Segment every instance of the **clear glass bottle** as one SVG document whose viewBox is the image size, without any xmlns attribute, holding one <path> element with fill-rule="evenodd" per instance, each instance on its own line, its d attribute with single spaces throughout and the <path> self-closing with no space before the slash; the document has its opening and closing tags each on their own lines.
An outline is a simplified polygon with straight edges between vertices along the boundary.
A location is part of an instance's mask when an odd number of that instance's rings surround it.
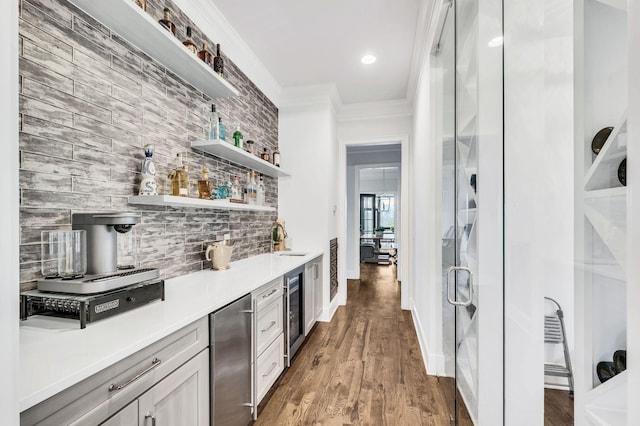
<svg viewBox="0 0 640 426">
<path fill-rule="evenodd" d="M 206 135 L 205 135 L 208 140 L 215 140 L 219 139 L 219 116 L 216 110 L 216 106 L 212 103 L 208 123 Z"/>
<path fill-rule="evenodd" d="M 176 167 L 169 175 L 169 179 L 171 180 L 172 188 L 172 195 L 179 196 L 188 197 L 188 185 L 189 185 L 187 172 L 183 163 L 181 154 L 179 152 L 176 156 Z"/>
<path fill-rule="evenodd" d="M 212 66 L 213 61 L 213 57 L 211 53 L 208 51 L 208 47 L 207 43 L 203 43 L 202 48 L 203 49 L 198 52 L 198 57 L 209 66 Z"/>
<path fill-rule="evenodd" d="M 240 126 L 237 126 L 236 129 L 233 134 L 234 144 L 237 147 L 242 149 L 243 147 L 243 136 L 240 130 Z"/>
<path fill-rule="evenodd" d="M 261 154 L 261 159 L 266 160 L 264 161 L 270 162 L 270 155 L 267 150 L 266 146 L 263 150 L 263 152 Z"/>
<path fill-rule="evenodd" d="M 198 182 L 198 190 L 200 199 L 210 199 L 212 194 L 212 183 L 209 179 L 208 174 L 209 170 L 206 166 L 202 166 L 201 171 L 201 178 Z"/>
<path fill-rule="evenodd" d="M 259 183 L 258 181 L 256 192 L 257 192 L 256 197 L 256 204 L 262 206 L 264 206 L 266 202 L 265 187 L 264 183 L 263 176 L 261 173 L 259 177 Z"/>
<path fill-rule="evenodd" d="M 224 77 L 224 61 L 221 55 L 220 50 L 220 44 L 216 44 L 216 55 L 213 64 L 214 70 L 220 77 Z"/>
<path fill-rule="evenodd" d="M 242 189 L 242 196 L 243 202 L 248 204 L 249 202 L 248 196 L 248 192 L 250 184 L 250 174 L 248 171 L 246 174 L 246 181 L 245 185 Z"/>
<path fill-rule="evenodd" d="M 252 140 L 247 140 L 245 144 L 245 149 L 249 154 L 254 155 L 254 141 Z"/>
<path fill-rule="evenodd" d="M 183 41 L 183 45 L 191 52 L 197 56 L 198 52 L 197 46 L 195 44 L 192 39 L 192 27 L 188 26 L 187 27 L 186 29 L 187 39 Z"/>
<path fill-rule="evenodd" d="M 170 9 L 166 7 L 165 7 L 163 11 L 164 15 L 163 18 L 158 21 L 163 27 L 169 31 L 175 36 L 176 31 L 176 27 L 175 25 L 171 20 L 171 16 Z"/>
<path fill-rule="evenodd" d="M 239 202 L 242 201 L 242 193 L 240 185 L 238 176 L 236 175 L 233 183 L 231 187 L 231 200 Z"/>
<path fill-rule="evenodd" d="M 247 187 L 247 192 L 248 204 L 252 205 L 256 205 L 258 204 L 257 195 L 257 190 L 258 188 L 255 177 L 255 172 L 251 171 L 250 175 L 250 179 L 249 183 Z"/>
<path fill-rule="evenodd" d="M 226 128 L 222 121 L 222 119 L 223 118 L 219 117 L 219 136 L 220 140 L 226 141 Z"/>
<path fill-rule="evenodd" d="M 272 157 L 273 161 L 273 164 L 278 167 L 280 167 L 280 153 L 278 148 L 276 145 L 276 148 L 274 152 Z"/>
</svg>

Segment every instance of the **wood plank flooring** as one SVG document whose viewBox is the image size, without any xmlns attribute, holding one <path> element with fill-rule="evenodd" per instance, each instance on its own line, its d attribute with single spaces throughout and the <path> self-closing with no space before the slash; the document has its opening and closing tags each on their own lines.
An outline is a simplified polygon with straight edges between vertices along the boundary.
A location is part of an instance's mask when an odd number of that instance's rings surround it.
<svg viewBox="0 0 640 426">
<path fill-rule="evenodd" d="M 569 426 L 574 424 L 574 409 L 573 400 L 570 399 L 568 391 L 550 389 L 545 389 L 544 395 L 545 411 L 544 422 L 545 426 Z"/>
<path fill-rule="evenodd" d="M 338 309 L 331 323 L 318 323 L 299 351 L 292 364 L 265 398 L 259 408 L 259 416 L 255 424 L 268 426 L 285 425 L 426 425 L 449 426 L 454 394 L 453 379 L 426 375 L 410 312 L 400 310 L 400 288 L 395 279 L 395 265 L 362 264 L 360 280 L 348 281 L 348 304 Z M 545 390 L 545 426 L 573 425 L 573 403 L 566 392 Z M 460 426 L 473 425 L 465 411 L 459 421 Z"/>
<path fill-rule="evenodd" d="M 331 323 L 318 323 L 295 358 L 293 363 L 266 397 L 259 409 L 258 425 L 427 425 L 448 426 L 450 422 L 449 407 L 453 407 L 453 379 L 427 376 L 425 370 L 410 312 L 400 310 L 400 289 L 395 277 L 395 265 L 362 265 L 361 280 L 348 281 L 348 304 L 338 309 Z"/>
</svg>

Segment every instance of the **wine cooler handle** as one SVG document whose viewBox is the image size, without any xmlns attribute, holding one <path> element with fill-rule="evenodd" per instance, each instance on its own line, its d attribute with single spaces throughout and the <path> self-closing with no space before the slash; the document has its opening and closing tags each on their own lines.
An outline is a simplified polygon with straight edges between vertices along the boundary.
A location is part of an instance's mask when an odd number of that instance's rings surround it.
<svg viewBox="0 0 640 426">
<path fill-rule="evenodd" d="M 290 367 L 290 317 L 289 319 L 290 311 L 290 289 L 289 287 L 290 283 L 290 279 L 287 277 L 284 289 L 285 297 L 285 304 L 286 308 L 284 317 L 286 330 L 285 337 L 285 356 L 287 364 L 287 367 Z"/>
</svg>

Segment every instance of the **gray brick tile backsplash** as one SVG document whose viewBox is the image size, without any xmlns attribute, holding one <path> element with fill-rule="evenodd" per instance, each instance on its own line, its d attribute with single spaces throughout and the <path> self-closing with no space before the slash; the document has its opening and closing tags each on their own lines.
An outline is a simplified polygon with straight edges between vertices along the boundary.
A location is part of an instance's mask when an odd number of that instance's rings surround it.
<svg viewBox="0 0 640 426">
<path fill-rule="evenodd" d="M 266 147 L 271 154 L 277 144 L 278 110 L 236 66 L 225 57 L 226 79 L 240 91 L 239 97 L 212 100 L 106 27 L 64 0 L 23 0 L 19 19 L 21 101 L 20 106 L 20 178 L 21 290 L 33 288 L 40 276 L 40 234 L 42 230 L 70 229 L 72 212 L 125 210 L 140 212 L 142 222 L 134 228 L 138 245 L 137 266 L 160 268 L 162 277 L 168 278 L 212 267 L 203 257 L 207 244 L 229 233 L 235 241 L 233 260 L 268 252 L 271 225 L 276 213 L 128 205 L 127 197 L 138 193 L 144 143 L 154 144 L 158 184 L 161 190 L 166 190 L 168 173 L 174 165 L 176 152 L 183 153 L 189 169 L 192 196 L 197 196 L 197 183 L 201 166 L 206 165 L 215 186 L 231 180 L 237 175 L 244 181 L 247 169 L 190 148 L 191 140 L 202 138 L 212 103 L 216 105 L 226 127 L 229 139 L 238 124 L 247 139 L 254 140 L 257 153 Z M 204 40 L 213 51 L 216 41 L 207 37 L 169 0 L 147 0 L 147 13 L 159 20 L 165 5 L 171 9 L 179 40 L 185 39 L 186 25 L 192 25 L 194 42 L 200 47 Z M 277 179 L 265 177 L 268 205 L 277 206 Z"/>
</svg>

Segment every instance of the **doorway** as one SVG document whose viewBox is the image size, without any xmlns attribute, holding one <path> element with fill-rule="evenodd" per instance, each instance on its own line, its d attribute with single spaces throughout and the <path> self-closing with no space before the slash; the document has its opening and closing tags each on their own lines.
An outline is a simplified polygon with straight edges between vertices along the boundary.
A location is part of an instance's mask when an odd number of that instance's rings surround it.
<svg viewBox="0 0 640 426">
<path fill-rule="evenodd" d="M 408 135 L 399 135 L 388 139 L 370 140 L 340 141 L 339 157 L 338 196 L 338 234 L 340 239 L 345 242 L 346 249 L 340 253 L 339 260 L 340 283 L 350 279 L 359 279 L 360 274 L 361 242 L 371 244 L 374 248 L 374 257 L 368 257 L 369 262 L 380 261 L 383 266 L 392 263 L 400 288 L 402 309 L 409 309 L 408 285 L 403 287 L 402 278 L 408 276 L 406 270 L 408 262 L 403 257 L 403 249 L 408 241 L 408 196 L 402 196 L 408 193 Z M 363 202 L 369 202 L 369 210 L 360 210 L 361 193 Z M 341 305 L 347 302 L 346 286 L 341 298 Z M 377 237 L 375 227 L 380 228 Z"/>
</svg>

